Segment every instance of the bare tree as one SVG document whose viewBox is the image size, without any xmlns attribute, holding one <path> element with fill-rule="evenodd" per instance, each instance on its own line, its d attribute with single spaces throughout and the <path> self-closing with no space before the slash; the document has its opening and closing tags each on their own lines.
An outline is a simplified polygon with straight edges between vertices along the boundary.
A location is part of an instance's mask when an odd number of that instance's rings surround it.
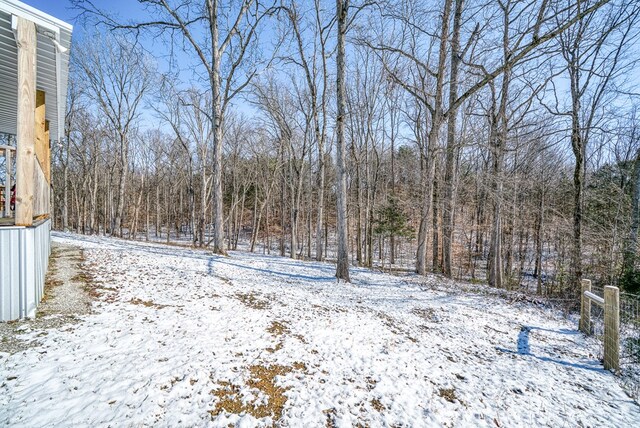
<svg viewBox="0 0 640 428">
<path fill-rule="evenodd" d="M 345 91 L 345 39 L 349 6 L 349 0 L 336 0 L 337 34 L 336 81 L 337 105 L 336 130 L 336 147 L 337 189 L 337 259 L 336 278 L 350 283 L 349 268 L 347 211 L 347 183 L 346 160 L 345 123 L 346 106 Z"/>
<path fill-rule="evenodd" d="M 226 254 L 224 247 L 222 177 L 222 148 L 224 117 L 233 99 L 246 88 L 259 71 L 257 62 L 249 60 L 256 46 L 256 40 L 261 22 L 276 11 L 275 3 L 266 6 L 258 0 L 244 0 L 237 2 L 230 1 L 206 0 L 204 5 L 188 2 L 164 0 L 139 0 L 149 14 L 157 18 L 149 21 L 124 23 L 118 22 L 107 13 L 99 9 L 89 0 L 79 0 L 74 3 L 86 14 L 98 17 L 99 21 L 114 29 L 122 29 L 137 32 L 144 30 L 156 31 L 169 36 L 172 42 L 174 35 L 180 35 L 182 39 L 194 52 L 200 64 L 206 72 L 208 86 L 212 96 L 210 119 L 213 132 L 212 196 L 214 233 L 213 251 L 220 254 Z"/>
<path fill-rule="evenodd" d="M 581 8 L 577 13 L 560 21 L 556 20 L 557 14 L 548 7 L 548 1 L 542 1 L 538 6 L 535 1 L 520 6 L 523 10 L 537 8 L 536 14 L 524 13 L 518 14 L 519 18 L 525 20 L 519 26 L 518 36 L 511 35 L 516 41 L 507 57 L 491 68 L 479 67 L 482 71 L 479 77 L 460 94 L 450 100 L 445 111 L 442 101 L 444 87 L 447 77 L 446 59 L 452 6 L 453 1 L 449 0 L 444 3 L 439 21 L 440 31 L 434 36 L 435 32 L 427 27 L 433 20 L 424 21 L 426 15 L 413 0 L 406 0 L 396 7 L 387 3 L 388 11 L 384 13 L 382 28 L 393 27 L 393 22 L 398 22 L 400 26 L 399 34 L 391 32 L 391 40 L 369 37 L 359 38 L 359 42 L 378 52 L 390 77 L 423 104 L 431 115 L 427 160 L 423 180 L 424 198 L 421 222 L 418 233 L 418 247 L 416 261 L 416 271 L 421 274 L 426 274 L 427 239 L 429 224 L 428 218 L 433 208 L 433 185 L 435 177 L 435 159 L 434 154 L 441 125 L 450 115 L 455 114 L 462 104 L 496 78 L 530 56 L 534 51 L 570 28 L 583 17 L 588 16 L 610 1 L 600 0 L 585 8 Z M 435 65 L 430 62 L 434 49 L 437 54 Z M 406 79 L 405 72 L 407 68 L 414 81 Z M 447 192 L 448 200 L 452 196 L 452 192 Z M 426 46 L 426 53 L 421 50 L 421 46 Z M 451 239 L 446 239 L 447 246 L 451 244 Z M 433 49 L 436 44 L 439 48 Z"/>
<path fill-rule="evenodd" d="M 89 39 L 74 57 L 77 66 L 82 72 L 86 86 L 86 93 L 98 101 L 101 113 L 106 119 L 110 133 L 117 143 L 119 174 L 116 212 L 111 232 L 122 237 L 122 227 L 129 162 L 129 147 L 131 134 L 135 128 L 144 96 L 150 89 L 152 81 L 152 69 L 148 60 L 138 45 L 130 43 L 123 38 L 106 34 L 99 38 Z"/>
<path fill-rule="evenodd" d="M 582 275 L 582 233 L 585 167 L 589 142 L 602 116 L 601 105 L 613 93 L 609 90 L 619 75 L 636 62 L 625 59 L 625 48 L 628 40 L 636 34 L 635 25 L 639 18 L 640 6 L 624 2 L 614 3 L 595 14 L 583 15 L 581 11 L 591 3 L 598 4 L 598 2 L 582 2 L 557 15 L 560 20 L 566 13 L 570 17 L 580 17 L 575 26 L 560 34 L 558 42 L 564 63 L 563 69 L 569 81 L 571 105 L 567 110 L 562 110 L 558 104 L 547 108 L 557 115 L 570 119 L 570 142 L 575 161 L 573 176 L 574 196 L 573 207 L 573 240 L 571 262 L 572 294 L 579 290 Z"/>
<path fill-rule="evenodd" d="M 299 5 L 294 1 L 284 8 L 287 14 L 295 40 L 296 57 L 291 59 L 303 71 L 307 87 L 310 106 L 314 138 L 317 149 L 318 170 L 316 179 L 317 191 L 316 240 L 315 244 L 317 260 L 323 260 L 323 228 L 325 177 L 325 146 L 327 123 L 327 81 L 328 77 L 327 62 L 329 54 L 327 47 L 332 22 L 325 24 L 323 20 L 321 4 L 320 0 L 314 0 L 312 16 L 308 23 L 302 18 L 307 14 L 301 13 Z M 303 26 L 306 22 L 310 28 L 313 48 L 309 53 L 305 47 L 305 31 Z"/>
</svg>

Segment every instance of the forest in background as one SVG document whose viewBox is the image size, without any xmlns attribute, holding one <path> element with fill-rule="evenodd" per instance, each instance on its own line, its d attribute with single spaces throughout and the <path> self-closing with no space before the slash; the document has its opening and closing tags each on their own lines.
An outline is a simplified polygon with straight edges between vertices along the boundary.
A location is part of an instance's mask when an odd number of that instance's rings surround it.
<svg viewBox="0 0 640 428">
<path fill-rule="evenodd" d="M 89 1 L 76 1 L 80 19 L 90 31 L 73 45 L 64 141 L 53 144 L 54 227 L 89 234 L 103 233 L 127 238 L 186 242 L 221 253 L 240 247 L 298 258 L 338 261 L 337 277 L 348 280 L 348 265 L 442 273 L 448 277 L 487 281 L 491 286 L 575 299 L 581 277 L 635 291 L 640 288 L 637 241 L 640 222 L 640 119 L 637 64 L 640 3 L 620 0 L 379 1 L 249 0 L 195 2 L 140 0 L 148 19 L 123 19 Z"/>
</svg>

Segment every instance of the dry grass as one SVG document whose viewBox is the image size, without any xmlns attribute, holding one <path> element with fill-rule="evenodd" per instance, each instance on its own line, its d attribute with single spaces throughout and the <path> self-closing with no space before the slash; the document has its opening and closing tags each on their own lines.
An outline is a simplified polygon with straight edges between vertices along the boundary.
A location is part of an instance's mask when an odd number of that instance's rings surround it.
<svg viewBox="0 0 640 428">
<path fill-rule="evenodd" d="M 52 295 L 52 290 L 55 288 L 60 286 L 64 284 L 61 280 L 53 278 L 51 272 L 48 272 L 45 281 L 43 295 L 41 299 L 41 303 L 46 302 L 51 299 Z M 40 310 L 36 312 L 36 316 L 39 317 L 46 315 L 41 307 Z"/>
<path fill-rule="evenodd" d="M 167 307 L 169 305 L 164 305 L 155 303 L 152 301 L 147 301 L 136 298 L 129 300 L 129 303 L 136 305 L 141 305 L 147 307 L 154 307 L 160 309 Z"/>
<path fill-rule="evenodd" d="M 306 373 L 307 371 L 307 365 L 302 362 L 294 362 L 292 365 L 293 369 L 294 369 L 303 373 Z"/>
<path fill-rule="evenodd" d="M 85 285 L 93 283 L 93 276 L 86 272 L 80 272 L 71 278 L 72 281 L 80 283 L 85 284 Z"/>
<path fill-rule="evenodd" d="M 275 424 L 281 417 L 287 401 L 285 394 L 287 388 L 276 385 L 276 377 L 286 375 L 295 370 L 302 371 L 306 370 L 306 366 L 302 363 L 296 362 L 291 366 L 273 365 L 269 366 L 255 365 L 249 367 L 250 379 L 245 383 L 248 387 L 256 389 L 267 397 L 267 402 L 254 403 L 248 402 L 243 402 L 243 397 L 241 393 L 241 387 L 230 382 L 219 382 L 221 387 L 210 392 L 219 399 L 213 410 L 208 411 L 213 419 L 223 412 L 234 414 L 249 414 L 256 418 L 271 417 Z"/>
<path fill-rule="evenodd" d="M 47 273 L 45 277 L 44 289 L 44 293 L 42 297 L 41 302 L 45 302 L 50 299 L 51 295 L 51 290 L 64 284 L 64 282 L 54 277 L 58 274 L 58 267 L 57 258 L 60 257 L 61 252 L 58 247 L 52 247 L 51 252 L 49 259 L 49 263 Z M 37 313 L 38 318 L 42 316 L 41 313 Z"/>
<path fill-rule="evenodd" d="M 280 341 L 273 347 L 266 348 L 266 351 L 270 353 L 274 353 L 282 349 L 283 348 L 283 344 L 282 341 Z"/>
<path fill-rule="evenodd" d="M 268 327 L 266 331 L 271 334 L 276 338 L 284 336 L 290 334 L 291 331 L 285 323 L 278 321 L 273 321 L 269 328 Z M 278 351 L 283 348 L 283 337 L 274 347 L 267 348 L 266 351 L 272 353 Z"/>
<path fill-rule="evenodd" d="M 98 284 L 87 283 L 83 286 L 85 291 L 90 297 L 95 299 L 104 298 L 103 300 L 107 302 L 115 302 L 117 294 L 117 290 L 113 288 L 107 287 L 102 286 Z"/>
<path fill-rule="evenodd" d="M 455 388 L 440 388 L 439 391 L 439 395 L 444 398 L 448 401 L 454 403 L 457 399 L 455 392 Z"/>
<path fill-rule="evenodd" d="M 287 326 L 287 325 L 279 321 L 273 321 L 271 325 L 267 330 L 267 332 L 277 337 L 278 336 L 282 336 L 290 333 L 290 329 Z"/>
<path fill-rule="evenodd" d="M 337 313 L 345 313 L 349 311 L 345 308 L 341 307 L 328 307 L 320 305 L 314 304 L 310 306 L 316 311 L 324 314 Z"/>
<path fill-rule="evenodd" d="M 268 300 L 263 299 L 259 298 L 256 294 L 252 293 L 238 293 L 234 296 L 239 300 L 246 306 L 253 309 L 264 310 L 268 310 L 271 306 Z"/>
<path fill-rule="evenodd" d="M 371 404 L 374 409 L 379 412 L 382 412 L 386 410 L 386 407 L 376 398 L 375 398 L 371 400 Z"/>
<path fill-rule="evenodd" d="M 411 312 L 415 315 L 429 322 L 439 322 L 439 319 L 435 312 L 436 311 L 432 308 L 421 308 L 415 307 Z"/>
<path fill-rule="evenodd" d="M 382 321 L 385 326 L 392 332 L 397 335 L 405 336 L 409 340 L 414 343 L 417 343 L 418 340 L 407 330 L 400 326 L 398 321 L 389 315 L 381 311 L 376 313 Z"/>
<path fill-rule="evenodd" d="M 326 416 L 326 420 L 325 427 L 328 428 L 335 428 L 337 427 L 336 420 L 336 412 L 335 408 L 333 408 L 329 409 L 323 410 L 323 412 Z"/>
</svg>

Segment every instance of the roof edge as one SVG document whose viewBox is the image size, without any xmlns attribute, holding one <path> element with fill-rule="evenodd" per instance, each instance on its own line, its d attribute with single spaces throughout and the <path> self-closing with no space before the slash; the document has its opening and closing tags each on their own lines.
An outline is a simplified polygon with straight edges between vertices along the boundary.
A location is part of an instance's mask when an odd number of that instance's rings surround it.
<svg viewBox="0 0 640 428">
<path fill-rule="evenodd" d="M 44 12 L 17 0 L 0 0 L 0 10 L 10 14 L 19 16 L 29 20 L 41 26 L 48 27 L 53 30 L 58 29 L 63 29 L 72 32 L 73 28 L 71 24 L 67 23 Z"/>
</svg>

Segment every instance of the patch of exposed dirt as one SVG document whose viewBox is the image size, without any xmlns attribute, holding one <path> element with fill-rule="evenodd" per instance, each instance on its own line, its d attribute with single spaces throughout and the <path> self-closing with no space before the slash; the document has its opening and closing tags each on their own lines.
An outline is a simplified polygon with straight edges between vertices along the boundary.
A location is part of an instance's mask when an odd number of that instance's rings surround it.
<svg viewBox="0 0 640 428">
<path fill-rule="evenodd" d="M 258 297 L 258 295 L 254 293 L 238 293 L 234 296 L 246 306 L 253 309 L 263 310 L 267 310 L 271 308 L 271 304 L 268 300 Z"/>
<path fill-rule="evenodd" d="M 371 401 L 371 404 L 373 408 L 377 411 L 382 413 L 383 412 L 386 410 L 386 407 L 381 403 L 379 399 L 375 398 L 374 397 Z"/>
<path fill-rule="evenodd" d="M 234 414 L 246 413 L 258 418 L 271 417 L 275 424 L 281 419 L 287 399 L 285 393 L 287 389 L 276 384 L 276 377 L 286 375 L 294 371 L 304 371 L 307 367 L 302 363 L 296 362 L 291 366 L 273 365 L 269 366 L 255 365 L 248 367 L 250 376 L 246 383 L 247 387 L 257 390 L 262 396 L 266 397 L 266 401 L 255 399 L 251 401 L 245 401 L 241 390 L 241 386 L 227 381 L 219 382 L 221 387 L 210 392 L 218 398 L 214 409 L 208 412 L 214 418 L 223 412 Z"/>
<path fill-rule="evenodd" d="M 166 305 L 158 304 L 152 301 L 147 301 L 136 298 L 134 298 L 129 301 L 129 303 L 136 305 L 141 305 L 147 307 L 152 307 L 160 309 L 164 308 L 169 306 L 170 305 Z"/>
<path fill-rule="evenodd" d="M 279 321 L 273 321 L 271 325 L 267 330 L 267 332 L 277 337 L 278 336 L 282 336 L 290 333 L 290 330 L 286 324 Z"/>
<path fill-rule="evenodd" d="M 282 322 L 278 321 L 273 321 L 269 328 L 267 328 L 267 332 L 271 334 L 275 337 L 280 339 L 277 344 L 273 347 L 267 348 L 266 351 L 272 353 L 276 352 L 283 348 L 283 340 L 284 340 L 283 336 L 290 334 L 290 330 L 286 324 Z"/>
<path fill-rule="evenodd" d="M 419 317 L 428 322 L 437 323 L 441 322 L 441 318 L 437 315 L 435 310 L 432 308 L 423 308 L 415 307 L 411 312 L 415 315 Z"/>
<path fill-rule="evenodd" d="M 16 353 L 39 344 L 37 340 L 27 340 L 20 337 L 22 334 L 42 330 L 35 336 L 40 337 L 48 334 L 46 330 L 53 328 L 60 328 L 80 321 L 79 316 L 91 313 L 91 293 L 86 289 L 91 283 L 91 276 L 83 269 L 84 256 L 80 248 L 53 242 L 48 271 L 45 278 L 44 295 L 38 307 L 35 318 L 4 323 L 0 323 L 0 353 L 5 352 L 11 354 Z"/>
<path fill-rule="evenodd" d="M 457 399 L 455 392 L 455 388 L 440 388 L 439 391 L 439 395 L 449 402 L 455 402 Z"/>
<path fill-rule="evenodd" d="M 335 408 L 333 408 L 329 409 L 323 410 L 323 412 L 326 416 L 326 420 L 325 427 L 328 428 L 335 428 L 338 426 L 336 422 L 337 413 Z"/>
</svg>

